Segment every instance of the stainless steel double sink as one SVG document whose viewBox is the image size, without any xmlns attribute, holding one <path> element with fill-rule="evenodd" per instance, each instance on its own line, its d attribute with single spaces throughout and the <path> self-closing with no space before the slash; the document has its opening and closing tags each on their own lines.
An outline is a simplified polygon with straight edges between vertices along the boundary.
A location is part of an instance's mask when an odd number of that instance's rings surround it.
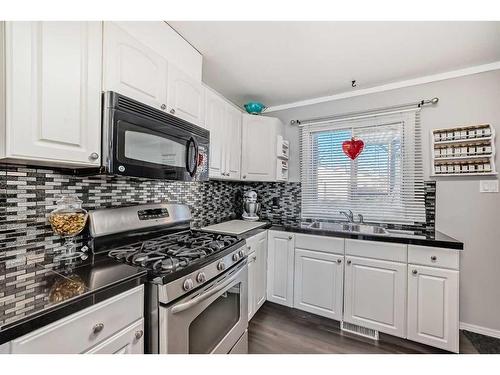
<svg viewBox="0 0 500 375">
<path fill-rule="evenodd" d="M 322 222 L 316 221 L 311 223 L 303 223 L 301 227 L 309 229 L 326 231 L 345 232 L 378 235 L 389 235 L 389 232 L 385 228 L 378 226 L 366 224 L 350 223 L 336 223 Z"/>
</svg>

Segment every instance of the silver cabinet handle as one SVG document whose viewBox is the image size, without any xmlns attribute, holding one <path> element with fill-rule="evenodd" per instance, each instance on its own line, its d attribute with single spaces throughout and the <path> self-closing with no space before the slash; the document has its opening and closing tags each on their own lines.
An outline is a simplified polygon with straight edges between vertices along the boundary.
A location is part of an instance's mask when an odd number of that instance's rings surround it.
<svg viewBox="0 0 500 375">
<path fill-rule="evenodd" d="M 413 269 L 412 272 L 413 275 L 415 275 L 419 272 L 415 269 Z"/>
<path fill-rule="evenodd" d="M 144 333 L 143 330 L 140 330 L 135 332 L 135 336 L 136 340 L 138 340 L 142 337 Z"/>
<path fill-rule="evenodd" d="M 103 323 L 100 323 L 96 324 L 93 328 L 93 332 L 94 334 L 98 334 L 100 332 L 104 329 L 104 325 Z"/>
<path fill-rule="evenodd" d="M 293 239 L 293 236 L 289 236 L 288 239 L 291 240 Z"/>
<path fill-rule="evenodd" d="M 437 260 L 437 256 L 434 256 L 434 255 L 430 257 L 431 261 L 435 262 Z"/>
<path fill-rule="evenodd" d="M 175 112 L 176 112 L 174 108 L 173 107 L 170 111 L 171 114 L 175 114 Z"/>
<path fill-rule="evenodd" d="M 351 264 L 351 260 L 347 260 L 347 264 L 350 265 Z"/>
<path fill-rule="evenodd" d="M 337 259 L 336 263 L 337 262 L 339 264 L 343 261 L 341 259 Z"/>
<path fill-rule="evenodd" d="M 166 105 L 165 104 L 161 104 L 160 108 L 163 110 L 167 109 L 166 108 Z"/>
<path fill-rule="evenodd" d="M 89 159 L 93 160 L 97 160 L 99 158 L 99 154 L 95 152 L 93 152 L 89 155 Z"/>
<path fill-rule="evenodd" d="M 252 259 L 252 261 L 256 261 L 257 259 L 257 258 L 255 255 Z"/>
<path fill-rule="evenodd" d="M 244 175 L 242 177 L 243 179 L 247 179 L 245 178 L 248 176 Z"/>
</svg>

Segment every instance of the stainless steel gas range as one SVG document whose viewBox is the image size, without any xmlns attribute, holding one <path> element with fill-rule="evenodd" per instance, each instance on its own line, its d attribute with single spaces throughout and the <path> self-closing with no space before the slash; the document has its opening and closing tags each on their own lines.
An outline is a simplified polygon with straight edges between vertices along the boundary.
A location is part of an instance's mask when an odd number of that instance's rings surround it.
<svg viewBox="0 0 500 375">
<path fill-rule="evenodd" d="M 146 351 L 150 353 L 247 353 L 248 302 L 247 267 L 244 240 L 234 236 L 190 230 L 191 212 L 185 204 L 149 204 L 121 208 L 96 210 L 90 213 L 90 231 L 92 238 L 90 244 L 95 254 L 106 253 L 114 259 L 148 269 L 148 281 L 146 289 L 147 342 Z"/>
</svg>

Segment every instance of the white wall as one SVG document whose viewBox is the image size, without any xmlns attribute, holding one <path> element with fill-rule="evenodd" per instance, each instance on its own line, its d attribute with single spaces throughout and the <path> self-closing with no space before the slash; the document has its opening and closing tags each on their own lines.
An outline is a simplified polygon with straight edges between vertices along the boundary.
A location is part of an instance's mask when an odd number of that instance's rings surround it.
<svg viewBox="0 0 500 375">
<path fill-rule="evenodd" d="M 461 256 L 460 301 L 460 321 L 466 323 L 500 331 L 500 194 L 488 193 L 479 193 L 479 179 L 471 177 L 450 178 L 441 177 L 437 179 L 436 229 L 465 242 L 465 249 Z M 429 180 L 430 164 L 430 129 L 459 125 L 490 123 L 499 133 L 500 129 L 500 70 L 489 72 L 352 98 L 270 113 L 269 115 L 281 118 L 287 126 L 287 136 L 291 143 L 290 178 L 295 181 L 299 181 L 298 127 L 288 125 L 291 119 L 303 119 L 333 114 L 337 114 L 412 102 L 437 96 L 440 100 L 436 106 L 424 108 L 421 113 L 423 133 L 424 172 L 425 178 Z M 498 147 L 499 134 L 495 142 Z"/>
</svg>

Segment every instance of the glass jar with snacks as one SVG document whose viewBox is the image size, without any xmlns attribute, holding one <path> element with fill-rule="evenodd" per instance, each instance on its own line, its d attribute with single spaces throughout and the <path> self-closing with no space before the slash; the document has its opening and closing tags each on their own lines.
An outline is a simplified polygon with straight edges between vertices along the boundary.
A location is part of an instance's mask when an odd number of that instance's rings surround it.
<svg viewBox="0 0 500 375">
<path fill-rule="evenodd" d="M 86 254 L 82 251 L 76 251 L 76 246 L 74 242 L 74 237 L 81 233 L 85 227 L 88 216 L 87 211 L 82 208 L 82 201 L 75 195 L 61 195 L 57 201 L 57 207 L 49 214 L 48 219 L 54 233 L 64 238 L 65 241 L 63 253 L 56 257 L 56 260 L 65 260 L 81 258 L 86 258 Z"/>
</svg>

